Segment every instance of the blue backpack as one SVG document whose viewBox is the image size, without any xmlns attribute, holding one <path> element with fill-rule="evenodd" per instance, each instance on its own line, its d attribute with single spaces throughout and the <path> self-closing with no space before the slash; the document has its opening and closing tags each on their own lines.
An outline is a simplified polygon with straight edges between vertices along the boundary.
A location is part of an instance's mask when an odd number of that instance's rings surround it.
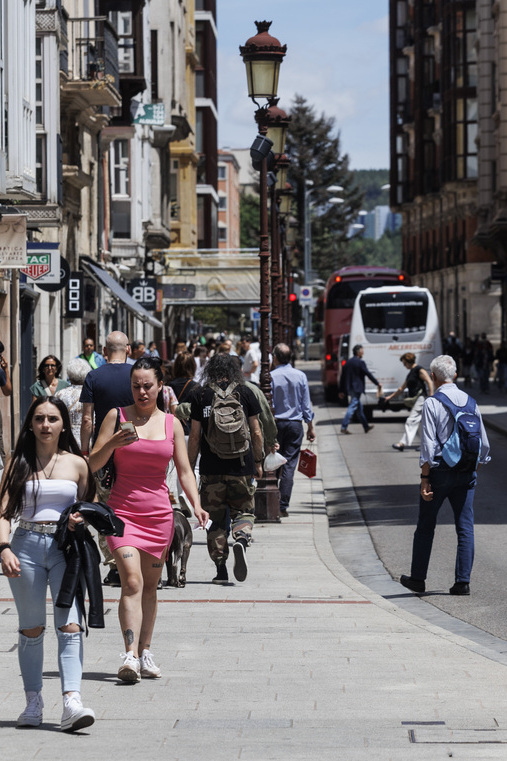
<svg viewBox="0 0 507 761">
<path fill-rule="evenodd" d="M 471 472 L 475 470 L 480 456 L 482 439 L 480 418 L 476 412 L 476 401 L 469 396 L 465 406 L 460 407 L 451 402 L 448 396 L 438 391 L 432 397 L 440 401 L 453 417 L 455 422 L 453 430 L 448 440 L 442 446 L 442 458 L 448 466 L 457 470 Z"/>
</svg>

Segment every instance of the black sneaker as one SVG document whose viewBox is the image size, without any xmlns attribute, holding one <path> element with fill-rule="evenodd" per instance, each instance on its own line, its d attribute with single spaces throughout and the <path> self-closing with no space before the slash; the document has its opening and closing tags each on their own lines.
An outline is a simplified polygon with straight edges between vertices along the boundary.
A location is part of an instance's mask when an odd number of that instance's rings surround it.
<svg viewBox="0 0 507 761">
<path fill-rule="evenodd" d="M 449 595 L 455 595 L 466 596 L 470 595 L 470 588 L 469 583 L 465 582 L 456 582 L 449 590 Z"/>
<path fill-rule="evenodd" d="M 221 565 L 217 566 L 217 573 L 216 577 L 212 579 L 212 583 L 219 585 L 227 585 L 229 580 L 227 568 L 225 564 Z"/>
<path fill-rule="evenodd" d="M 121 583 L 119 573 L 116 567 L 111 567 L 109 572 L 106 576 L 103 581 L 103 585 L 114 587 L 120 587 Z"/>
<path fill-rule="evenodd" d="M 246 548 L 247 544 L 246 540 L 240 538 L 233 544 L 234 562 L 234 575 L 237 581 L 241 582 L 245 581 L 247 575 Z"/>
<path fill-rule="evenodd" d="M 402 575 L 400 578 L 400 583 L 405 587 L 418 594 L 423 594 L 425 591 L 425 581 L 421 580 L 414 579 L 410 576 Z"/>
</svg>

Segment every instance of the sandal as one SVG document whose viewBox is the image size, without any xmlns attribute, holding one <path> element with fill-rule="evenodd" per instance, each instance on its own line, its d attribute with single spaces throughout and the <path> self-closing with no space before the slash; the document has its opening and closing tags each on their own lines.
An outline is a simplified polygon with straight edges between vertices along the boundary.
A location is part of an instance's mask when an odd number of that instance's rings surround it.
<svg viewBox="0 0 507 761">
<path fill-rule="evenodd" d="M 398 443 L 392 445 L 392 448 L 401 452 L 404 450 L 404 445 Z"/>
</svg>

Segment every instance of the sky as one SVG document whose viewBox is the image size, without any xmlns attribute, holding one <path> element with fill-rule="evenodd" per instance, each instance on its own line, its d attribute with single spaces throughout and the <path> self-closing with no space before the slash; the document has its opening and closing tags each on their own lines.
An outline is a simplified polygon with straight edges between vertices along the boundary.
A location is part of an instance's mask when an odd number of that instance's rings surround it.
<svg viewBox="0 0 507 761">
<path fill-rule="evenodd" d="M 388 0 L 217 0 L 218 56 L 219 147 L 224 148 L 248 148 L 256 135 L 254 116 L 255 106 L 248 98 L 245 67 L 239 53 L 239 46 L 256 33 L 255 21 L 272 20 L 270 34 L 287 46 L 287 52 L 280 69 L 279 87 L 280 107 L 289 110 L 295 94 L 303 96 L 319 115 L 323 112 L 334 119 L 341 138 L 341 151 L 349 155 L 351 169 L 380 169 L 389 167 L 389 123 Z"/>
</svg>

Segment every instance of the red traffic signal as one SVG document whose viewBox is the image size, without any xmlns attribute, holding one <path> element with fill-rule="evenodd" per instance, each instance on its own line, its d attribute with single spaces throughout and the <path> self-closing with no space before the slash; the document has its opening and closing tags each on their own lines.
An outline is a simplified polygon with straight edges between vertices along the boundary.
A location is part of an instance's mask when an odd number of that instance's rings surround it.
<svg viewBox="0 0 507 761">
<path fill-rule="evenodd" d="M 297 294 L 295 293 L 290 293 L 289 296 L 289 301 L 293 303 L 297 301 Z"/>
</svg>

